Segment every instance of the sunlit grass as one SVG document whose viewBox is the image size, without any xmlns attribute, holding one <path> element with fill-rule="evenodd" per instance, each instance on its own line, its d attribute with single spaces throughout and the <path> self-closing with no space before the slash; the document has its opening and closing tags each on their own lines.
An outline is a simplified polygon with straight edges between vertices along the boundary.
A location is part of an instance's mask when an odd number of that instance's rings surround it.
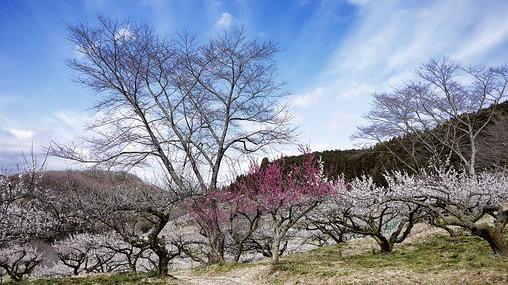
<svg viewBox="0 0 508 285">
<path fill-rule="evenodd" d="M 185 272 L 186 280 L 194 276 L 201 277 L 228 276 L 232 278 L 240 278 L 246 273 L 256 277 L 256 284 L 373 284 L 393 284 L 408 283 L 433 284 L 508 284 L 508 258 L 494 256 L 486 242 L 476 237 L 464 235 L 455 240 L 445 236 L 430 236 L 423 240 L 398 246 L 392 254 L 372 253 L 369 249 L 353 250 L 359 244 L 349 243 L 315 249 L 284 257 L 276 267 L 272 268 L 267 261 L 255 263 L 235 264 L 229 263 L 217 265 L 200 266 Z M 39 285 L 60 284 L 82 285 L 103 284 L 189 284 L 172 278 L 160 278 L 147 274 L 113 274 L 71 278 L 49 279 L 22 282 L 21 284 L 35 284 Z"/>
</svg>

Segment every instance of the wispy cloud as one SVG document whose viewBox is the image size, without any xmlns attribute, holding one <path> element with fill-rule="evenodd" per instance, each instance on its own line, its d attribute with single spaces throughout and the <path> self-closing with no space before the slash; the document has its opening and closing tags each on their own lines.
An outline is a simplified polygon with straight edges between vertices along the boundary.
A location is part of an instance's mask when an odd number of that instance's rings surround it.
<svg viewBox="0 0 508 285">
<path fill-rule="evenodd" d="M 90 115 L 84 112 L 72 110 L 60 110 L 53 113 L 43 115 L 36 121 L 29 122 L 5 116 L 0 112 L 0 169 L 11 169 L 23 163 L 23 158 L 22 153 L 27 154 L 33 151 L 40 156 L 44 156 L 44 150 L 54 139 L 61 143 L 66 143 L 73 140 L 82 133 L 85 123 Z M 48 166 L 53 169 L 66 167 L 68 163 L 55 158 L 50 158 L 48 162 Z"/>
<path fill-rule="evenodd" d="M 364 6 L 370 3 L 371 2 L 373 1 L 371 0 L 347 0 L 348 3 L 352 5 L 359 6 Z"/>
<path fill-rule="evenodd" d="M 304 93 L 291 96 L 291 104 L 294 108 L 299 109 L 306 109 L 311 107 L 317 103 L 319 102 L 323 95 L 326 91 L 323 87 L 320 86 L 315 88 L 314 89 Z"/>
<path fill-rule="evenodd" d="M 215 27 L 218 29 L 226 29 L 232 24 L 233 20 L 233 16 L 227 12 L 224 12 L 215 24 Z"/>
<path fill-rule="evenodd" d="M 502 47 L 508 47 L 508 19 L 506 15 L 508 8 L 508 2 L 446 1 L 422 2 L 398 1 L 382 1 L 370 3 L 366 1 L 348 1 L 358 6 L 358 12 L 351 27 L 335 49 L 329 56 L 328 63 L 313 85 L 304 86 L 305 90 L 323 90 L 319 95 L 319 101 L 314 103 L 312 108 L 315 112 L 299 112 L 298 116 L 304 140 L 311 141 L 311 145 L 330 145 L 340 147 L 349 147 L 355 145 L 348 138 L 361 123 L 361 115 L 368 111 L 372 92 L 383 91 L 412 77 L 417 66 L 433 57 L 449 56 L 468 64 L 508 64 L 508 55 Z M 298 104 L 305 105 L 311 100 L 306 92 L 297 92 L 294 101 Z M 327 134 L 316 130 L 316 123 L 327 127 Z"/>
</svg>

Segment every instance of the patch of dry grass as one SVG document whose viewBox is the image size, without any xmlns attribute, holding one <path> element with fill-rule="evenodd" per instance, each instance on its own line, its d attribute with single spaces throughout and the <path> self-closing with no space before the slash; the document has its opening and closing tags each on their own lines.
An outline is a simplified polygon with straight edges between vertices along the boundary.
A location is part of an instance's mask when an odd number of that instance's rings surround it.
<svg viewBox="0 0 508 285">
<path fill-rule="evenodd" d="M 393 254 L 372 253 L 372 248 L 377 246 L 374 241 L 367 239 L 360 239 L 334 246 L 321 248 L 284 257 L 279 265 L 274 269 L 269 266 L 267 262 L 252 264 L 247 264 L 212 266 L 195 269 L 193 274 L 211 276 L 228 276 L 234 278 L 238 278 L 247 284 L 508 284 L 508 258 L 493 256 L 487 243 L 476 237 L 464 235 L 455 240 L 446 236 L 444 231 L 423 225 L 418 226 L 410 239 L 395 248 Z"/>
<path fill-rule="evenodd" d="M 487 243 L 476 237 L 464 235 L 455 240 L 448 237 L 442 230 L 423 225 L 419 225 L 407 241 L 397 246 L 391 255 L 378 252 L 372 253 L 372 248 L 378 246 L 370 239 L 364 238 L 333 246 L 320 248 L 283 257 L 280 264 L 273 269 L 267 261 L 244 264 L 230 264 L 202 266 L 193 269 L 176 272 L 177 276 L 182 278 L 178 281 L 156 278 L 145 274 L 127 274 L 105 275 L 76 278 L 41 280 L 24 283 L 41 285 L 52 284 L 182 284 L 202 284 L 204 279 L 209 284 L 224 284 L 225 280 L 230 284 L 429 284 L 508 284 L 508 258 L 493 256 Z"/>
</svg>

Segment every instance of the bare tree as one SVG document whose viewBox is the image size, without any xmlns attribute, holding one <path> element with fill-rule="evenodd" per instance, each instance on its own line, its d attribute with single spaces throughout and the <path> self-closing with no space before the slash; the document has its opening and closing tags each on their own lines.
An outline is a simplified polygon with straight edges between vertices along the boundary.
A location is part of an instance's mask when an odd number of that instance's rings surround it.
<svg viewBox="0 0 508 285">
<path fill-rule="evenodd" d="M 494 117 L 498 103 L 506 97 L 506 90 L 508 83 L 508 69 L 504 67 L 465 67 L 449 59 L 432 60 L 418 69 L 416 79 L 405 84 L 401 87 L 395 88 L 391 92 L 374 94 L 374 100 L 373 107 L 366 117 L 370 122 L 368 126 L 360 127 L 356 137 L 377 141 L 382 143 L 395 158 L 403 163 L 406 168 L 416 171 L 429 162 L 429 158 L 436 163 L 443 163 L 453 159 L 459 160 L 460 164 L 465 165 L 470 174 L 474 174 L 477 163 L 478 146 L 481 135 L 492 121 Z M 392 140 L 391 144 L 382 142 L 397 137 L 402 139 Z"/>
<path fill-rule="evenodd" d="M 83 138 L 80 143 L 64 146 L 55 144 L 51 148 L 53 155 L 83 162 L 129 168 L 158 161 L 177 192 L 194 186 L 203 195 L 217 188 L 223 165 L 238 158 L 290 140 L 293 136 L 293 129 L 289 127 L 287 109 L 280 101 L 284 94 L 273 58 L 279 49 L 273 42 L 250 40 L 243 29 L 230 29 L 201 44 L 194 37 L 184 33 L 176 40 L 170 41 L 155 32 L 150 26 L 116 22 L 100 17 L 98 27 L 79 25 L 70 28 L 70 40 L 77 45 L 82 57 L 72 59 L 67 62 L 77 73 L 77 81 L 99 93 L 99 99 L 95 107 L 100 116 L 89 128 L 93 135 Z M 223 262 L 223 235 L 217 226 L 211 238 L 215 254 L 211 258 L 212 262 Z"/>
</svg>

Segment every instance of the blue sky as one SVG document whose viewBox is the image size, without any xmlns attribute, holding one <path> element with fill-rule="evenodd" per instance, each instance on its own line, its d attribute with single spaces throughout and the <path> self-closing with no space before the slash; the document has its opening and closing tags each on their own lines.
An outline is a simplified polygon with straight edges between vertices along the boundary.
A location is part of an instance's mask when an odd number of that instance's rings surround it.
<svg viewBox="0 0 508 285">
<path fill-rule="evenodd" d="M 93 93 L 71 81 L 72 73 L 63 61 L 76 55 L 75 48 L 67 39 L 66 24 L 93 23 L 98 13 L 121 20 L 150 21 L 158 31 L 171 36 L 184 29 L 205 38 L 228 26 L 243 25 L 253 37 L 269 39 L 278 42 L 283 51 L 277 58 L 283 79 L 290 94 L 289 101 L 295 118 L 294 123 L 299 129 L 301 142 L 317 150 L 350 148 L 356 143 L 349 138 L 356 126 L 362 123 L 362 115 L 368 110 L 372 92 L 385 90 L 411 77 L 415 68 L 430 58 L 447 56 L 468 64 L 502 65 L 508 62 L 508 1 L 380 1 L 358 0 L 343 1 L 321 0 L 252 1 L 200 0 L 148 0 L 130 1 L 90 0 L 46 1 L 0 0 L 0 167 L 12 167 L 20 159 L 19 154 L 30 149 L 32 142 L 36 151 L 51 141 L 70 141 L 82 132 L 93 98 Z M 61 168 L 65 165 L 56 161 L 49 168 Z"/>
</svg>

